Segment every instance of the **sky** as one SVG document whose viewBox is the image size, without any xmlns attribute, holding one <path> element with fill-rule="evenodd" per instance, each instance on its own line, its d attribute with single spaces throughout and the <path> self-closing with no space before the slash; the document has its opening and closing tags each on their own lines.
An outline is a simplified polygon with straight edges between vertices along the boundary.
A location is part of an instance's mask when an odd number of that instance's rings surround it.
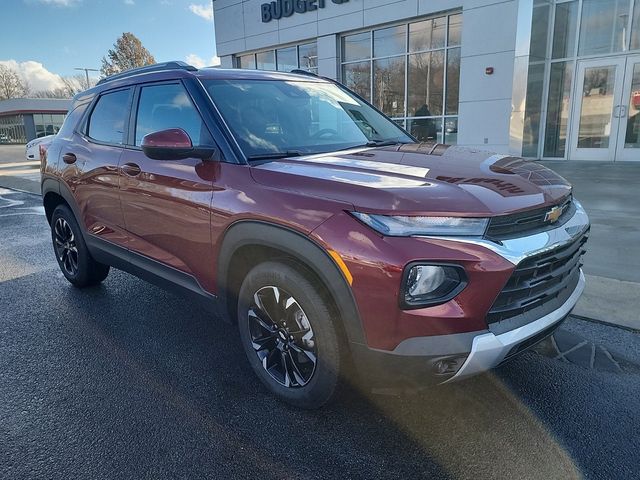
<svg viewBox="0 0 640 480">
<path fill-rule="evenodd" d="M 0 0 L 0 62 L 18 71 L 29 83 L 33 92 L 61 87 L 60 76 L 71 76 L 81 73 L 73 68 L 100 68 L 102 58 L 123 32 L 130 32 L 137 36 L 158 62 L 173 60 L 183 60 L 199 67 L 217 64 L 212 4 L 210 0 Z"/>
</svg>

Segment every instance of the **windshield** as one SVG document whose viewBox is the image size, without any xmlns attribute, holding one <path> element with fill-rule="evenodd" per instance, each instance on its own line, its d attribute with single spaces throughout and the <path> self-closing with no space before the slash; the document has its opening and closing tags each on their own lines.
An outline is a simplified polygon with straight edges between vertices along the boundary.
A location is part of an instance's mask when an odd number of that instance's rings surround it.
<svg viewBox="0 0 640 480">
<path fill-rule="evenodd" d="M 269 80 L 209 80 L 204 84 L 246 156 L 250 158 L 279 153 L 292 154 L 307 154 L 320 153 L 375 143 L 407 143 L 413 141 L 405 132 L 385 116 L 337 85 L 326 82 Z"/>
</svg>

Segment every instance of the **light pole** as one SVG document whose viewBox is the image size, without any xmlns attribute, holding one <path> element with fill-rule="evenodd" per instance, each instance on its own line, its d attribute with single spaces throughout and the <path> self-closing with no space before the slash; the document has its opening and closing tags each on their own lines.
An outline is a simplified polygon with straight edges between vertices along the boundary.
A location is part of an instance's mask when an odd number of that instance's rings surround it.
<svg viewBox="0 0 640 480">
<path fill-rule="evenodd" d="M 91 88 L 88 71 L 98 72 L 100 71 L 99 69 L 87 68 L 74 68 L 74 70 L 78 70 L 83 71 L 85 72 L 86 78 L 87 89 Z"/>
</svg>

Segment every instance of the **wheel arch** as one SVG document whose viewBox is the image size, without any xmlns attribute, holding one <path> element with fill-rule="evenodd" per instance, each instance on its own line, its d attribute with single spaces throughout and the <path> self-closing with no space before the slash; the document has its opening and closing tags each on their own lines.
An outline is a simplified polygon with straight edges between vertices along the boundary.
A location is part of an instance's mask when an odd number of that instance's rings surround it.
<svg viewBox="0 0 640 480">
<path fill-rule="evenodd" d="M 50 225 L 53 212 L 59 204 L 66 204 L 72 211 L 81 229 L 84 234 L 84 224 L 74 197 L 69 188 L 61 182 L 50 179 L 45 179 L 42 184 L 42 193 L 43 203 L 47 220 Z"/>
<path fill-rule="evenodd" d="M 235 318 L 237 306 L 237 294 L 240 284 L 250 269 L 263 261 L 279 258 L 284 261 L 293 262 L 310 273 L 322 283 L 341 319 L 343 328 L 350 343 L 366 344 L 365 336 L 356 304 L 350 287 L 342 272 L 328 252 L 324 248 L 302 233 L 286 227 L 265 222 L 251 220 L 235 222 L 227 230 L 219 250 L 217 274 L 219 299 L 223 308 L 231 318 Z"/>
</svg>

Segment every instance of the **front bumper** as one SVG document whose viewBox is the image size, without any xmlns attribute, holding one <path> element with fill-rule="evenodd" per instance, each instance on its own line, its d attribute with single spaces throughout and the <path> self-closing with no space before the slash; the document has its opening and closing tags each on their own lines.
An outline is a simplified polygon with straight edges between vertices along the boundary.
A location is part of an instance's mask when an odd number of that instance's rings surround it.
<svg viewBox="0 0 640 480">
<path fill-rule="evenodd" d="M 381 349 L 363 346 L 360 350 L 367 350 L 364 363 L 369 373 L 368 377 L 381 377 L 406 383 L 404 378 L 408 376 L 411 384 L 453 382 L 489 370 L 541 341 L 552 333 L 569 314 L 576 304 L 584 289 L 585 279 L 580 268 L 570 284 L 557 298 L 558 302 L 550 310 L 551 305 L 546 304 L 496 323 L 488 323 L 463 333 L 444 332 L 440 334 L 413 336 L 403 339 L 392 349 Z M 458 238 L 445 239 L 458 244 L 469 244 L 474 247 L 482 247 L 515 266 L 535 256 L 552 254 L 576 242 L 589 231 L 589 221 L 584 209 L 576 201 L 576 212 L 569 221 L 555 229 L 500 242 L 492 242 L 484 239 Z M 476 300 L 472 306 L 486 297 L 484 285 L 473 290 L 468 288 L 466 293 L 477 293 Z"/>
<path fill-rule="evenodd" d="M 573 292 L 564 304 L 559 308 L 535 321 L 499 335 L 489 332 L 478 335 L 473 339 L 471 350 L 465 362 L 455 375 L 449 379 L 445 383 L 462 379 L 485 371 L 497 366 L 507 359 L 546 338 L 560 322 L 566 318 L 574 307 L 583 292 L 585 285 L 585 277 L 581 270 L 579 281 Z"/>
</svg>

